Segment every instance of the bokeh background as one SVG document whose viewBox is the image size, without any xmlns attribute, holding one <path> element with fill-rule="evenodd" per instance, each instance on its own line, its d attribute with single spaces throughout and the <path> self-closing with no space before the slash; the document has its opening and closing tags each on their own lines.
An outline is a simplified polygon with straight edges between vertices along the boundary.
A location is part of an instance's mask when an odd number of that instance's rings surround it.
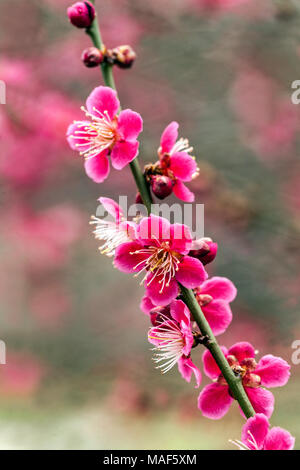
<svg viewBox="0 0 300 470">
<path fill-rule="evenodd" d="M 65 139 L 65 132 L 69 122 L 82 117 L 80 107 L 91 90 L 102 82 L 99 69 L 85 69 L 80 60 L 82 50 L 91 44 L 87 35 L 69 24 L 65 11 L 70 2 L 66 0 L 0 0 L 0 78 L 7 84 L 7 104 L 0 106 L 0 336 L 7 346 L 7 365 L 0 365 L 0 449 L 115 449 L 143 448 L 148 449 L 231 449 L 228 439 L 240 438 L 242 421 L 236 405 L 221 422 L 204 419 L 196 406 L 198 391 L 183 381 L 175 369 L 163 376 L 154 369 L 146 336 L 149 320 L 138 310 L 142 291 L 135 279 L 113 270 L 110 260 L 100 255 L 88 221 L 101 195 L 116 198 L 121 193 L 134 200 L 135 190 L 130 171 L 112 172 L 104 184 L 96 185 L 85 176 L 80 157 L 69 149 Z M 291 83 L 300 78 L 300 9 L 295 1 L 243 0 L 97 0 L 99 17 L 105 44 L 110 47 L 129 43 L 135 48 L 138 58 L 131 71 L 116 70 L 116 80 L 122 104 L 141 113 L 145 121 L 140 158 L 146 163 L 155 159 L 161 130 L 172 120 L 180 121 L 182 136 L 188 137 L 195 149 L 202 174 L 191 185 L 198 203 L 205 203 L 205 232 L 219 243 L 218 257 L 209 269 L 210 273 L 229 277 L 238 287 L 238 299 L 233 303 L 234 321 L 219 341 L 227 347 L 239 340 L 250 340 L 262 354 L 271 353 L 281 355 L 290 362 L 292 341 L 300 338 L 299 306 L 300 302 L 300 160 L 300 107 L 291 103 Z M 277 405 L 271 423 L 287 428 L 300 442 L 299 403 L 300 366 L 293 366 L 291 381 L 282 389 L 274 389 Z M 201 360 L 201 351 L 195 351 L 196 362 Z"/>
</svg>

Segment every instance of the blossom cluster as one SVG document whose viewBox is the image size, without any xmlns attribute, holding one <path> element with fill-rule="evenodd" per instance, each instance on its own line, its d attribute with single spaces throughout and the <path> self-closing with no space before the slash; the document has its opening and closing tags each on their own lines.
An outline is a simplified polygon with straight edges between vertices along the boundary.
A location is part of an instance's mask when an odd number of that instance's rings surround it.
<svg viewBox="0 0 300 470">
<path fill-rule="evenodd" d="M 204 238 L 194 241 L 189 227 L 178 223 L 173 224 L 164 218 L 155 215 L 141 216 L 128 221 L 118 203 L 106 197 L 99 200 L 113 218 L 111 222 L 94 217 L 91 222 L 95 227 L 95 237 L 105 243 L 100 248 L 101 252 L 113 258 L 113 264 L 119 270 L 139 278 L 144 290 L 141 309 L 149 318 L 151 325 L 148 332 L 148 340 L 154 347 L 154 363 L 164 374 L 177 365 L 180 375 L 189 383 L 194 375 L 197 389 L 202 383 L 202 371 L 214 382 L 202 388 L 198 400 L 198 407 L 204 416 L 213 419 L 220 419 L 226 414 L 235 399 L 209 348 L 210 338 L 203 335 L 192 313 L 182 299 L 180 286 L 191 290 L 214 335 L 218 336 L 226 331 L 232 320 L 231 302 L 235 299 L 238 290 L 228 278 L 214 276 L 209 278 L 205 266 L 214 260 L 218 246 L 210 239 Z M 116 170 L 121 170 L 138 156 L 139 148 L 139 136 L 143 127 L 141 115 L 129 109 L 121 110 L 116 92 L 109 87 L 99 86 L 87 97 L 85 112 L 86 120 L 76 121 L 68 127 L 67 136 L 70 146 L 84 157 L 85 170 L 88 176 L 97 183 L 103 182 L 109 175 L 109 161 Z M 257 360 L 257 352 L 251 344 L 245 341 L 236 343 L 228 349 L 223 345 L 222 350 L 230 368 L 240 381 L 256 414 L 247 421 L 242 433 L 242 441 L 236 441 L 240 448 L 255 449 L 276 449 L 287 450 L 293 448 L 294 439 L 288 432 L 280 428 L 269 429 L 269 421 L 274 409 L 274 396 L 267 388 L 284 386 L 289 380 L 290 366 L 284 359 L 268 354 Z M 194 151 L 186 139 L 178 138 L 178 123 L 174 121 L 169 124 L 162 134 L 158 151 L 158 161 L 145 166 L 144 180 L 160 200 L 173 193 L 183 201 L 192 202 L 195 195 L 184 185 L 199 174 L 195 159 L 190 153 Z M 193 350 L 201 344 L 208 346 L 202 357 L 202 367 L 196 361 Z"/>
</svg>

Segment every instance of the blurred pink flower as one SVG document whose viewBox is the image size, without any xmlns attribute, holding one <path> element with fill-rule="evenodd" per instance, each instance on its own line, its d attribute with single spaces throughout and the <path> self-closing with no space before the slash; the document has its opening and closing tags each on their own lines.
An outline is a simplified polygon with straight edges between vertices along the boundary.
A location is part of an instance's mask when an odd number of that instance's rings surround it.
<svg viewBox="0 0 300 470">
<path fill-rule="evenodd" d="M 63 321 L 70 312 L 71 304 L 71 297 L 65 291 L 64 287 L 58 283 L 53 283 L 36 290 L 31 297 L 30 308 L 33 315 L 39 324 L 47 328 L 56 328 L 62 325 Z"/>
<path fill-rule="evenodd" d="M 7 363 L 0 368 L 0 395 L 17 396 L 30 396 L 36 392 L 46 371 L 45 366 L 35 357 L 27 353 L 12 352 L 14 353 L 8 353 L 6 359 Z"/>
</svg>

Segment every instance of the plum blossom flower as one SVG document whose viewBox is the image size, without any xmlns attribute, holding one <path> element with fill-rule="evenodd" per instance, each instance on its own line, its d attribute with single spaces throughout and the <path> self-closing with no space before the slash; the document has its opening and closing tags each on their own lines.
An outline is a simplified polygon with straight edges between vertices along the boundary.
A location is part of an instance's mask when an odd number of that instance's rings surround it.
<svg viewBox="0 0 300 470">
<path fill-rule="evenodd" d="M 90 121 L 76 121 L 70 125 L 67 131 L 67 139 L 72 149 L 79 151 L 85 158 L 85 169 L 88 176 L 97 183 L 103 182 L 107 177 L 109 173 L 109 155 L 113 167 L 118 170 L 122 169 L 137 156 L 139 144 L 137 138 L 141 131 L 143 125 L 141 116 L 137 113 L 129 109 L 124 110 L 117 115 L 120 104 L 116 92 L 109 87 L 99 86 L 93 90 L 87 99 L 86 104 L 86 108 L 81 107 Z"/>
<path fill-rule="evenodd" d="M 198 175 L 199 171 L 194 157 L 188 154 L 193 151 L 193 148 L 189 146 L 188 140 L 181 138 L 177 141 L 178 135 L 178 130 L 179 124 L 174 121 L 167 126 L 162 134 L 158 151 L 159 161 L 157 167 L 158 172 L 171 180 L 173 184 L 173 193 L 180 199 L 187 202 L 194 202 L 194 194 L 185 186 L 184 182 L 189 182 Z"/>
<path fill-rule="evenodd" d="M 189 310 L 181 300 L 175 300 L 170 304 L 170 314 L 160 313 L 155 322 L 155 326 L 149 329 L 148 338 L 149 342 L 155 345 L 156 352 L 154 357 L 154 361 L 164 374 L 168 372 L 176 363 L 183 378 L 189 383 L 194 372 L 196 381 L 196 388 L 200 386 L 201 380 L 201 371 L 195 366 L 190 357 L 191 350 L 194 344 L 194 339 Z"/>
<path fill-rule="evenodd" d="M 270 430 L 270 425 L 266 415 L 259 413 L 248 419 L 242 430 L 242 437 L 241 441 L 230 441 L 234 444 L 238 446 L 240 450 L 291 450 L 294 448 L 295 438 L 285 429 L 278 427 L 272 427 Z"/>
<path fill-rule="evenodd" d="M 113 221 L 107 220 L 92 216 L 91 224 L 96 224 L 96 228 L 93 233 L 94 233 L 96 239 L 106 241 L 99 249 L 101 253 L 109 257 L 114 256 L 116 248 L 121 244 L 135 240 L 136 223 L 132 221 L 126 221 L 121 207 L 113 200 L 109 198 L 101 197 L 97 200 L 99 200 L 108 213 L 116 220 Z"/>
<path fill-rule="evenodd" d="M 139 224 L 136 231 L 136 240 L 134 241 L 122 244 L 116 248 L 114 264 L 119 270 L 129 273 L 144 274 L 141 284 L 145 282 L 146 294 L 154 304 L 163 306 L 167 305 L 176 298 L 179 293 L 178 281 L 187 288 L 194 288 L 201 284 L 208 276 L 202 264 L 198 259 L 188 256 L 192 241 L 190 230 L 186 226 L 179 224 L 170 224 L 166 219 L 153 215 L 142 219 Z"/>
<path fill-rule="evenodd" d="M 237 292 L 236 288 L 230 280 L 224 277 L 212 277 L 204 282 L 194 290 L 196 298 L 214 334 L 217 335 L 224 333 L 232 320 L 232 312 L 229 303 L 235 299 Z"/>
<path fill-rule="evenodd" d="M 221 348 L 230 366 L 236 375 L 240 376 L 245 390 L 252 405 L 256 413 L 262 413 L 269 418 L 272 415 L 274 407 L 274 395 L 263 387 L 274 387 L 286 385 L 290 375 L 290 365 L 283 359 L 269 354 L 261 358 L 257 364 L 255 360 L 255 351 L 252 345 L 247 342 L 235 343 L 228 351 L 225 347 Z M 222 375 L 220 370 L 209 351 L 205 351 L 203 355 L 204 370 L 207 376 L 216 382 L 206 386 L 199 395 L 198 406 L 204 416 L 213 419 L 220 419 L 227 413 L 233 400 L 227 383 Z"/>
</svg>

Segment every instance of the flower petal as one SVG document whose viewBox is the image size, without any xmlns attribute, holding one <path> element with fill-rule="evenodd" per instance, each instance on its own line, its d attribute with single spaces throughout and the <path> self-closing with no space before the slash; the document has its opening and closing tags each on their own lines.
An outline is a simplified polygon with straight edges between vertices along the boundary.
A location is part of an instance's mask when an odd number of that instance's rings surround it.
<svg viewBox="0 0 300 470">
<path fill-rule="evenodd" d="M 190 191 L 181 180 L 177 179 L 173 187 L 173 193 L 180 199 L 186 202 L 194 202 L 195 197 L 193 192 Z"/>
<path fill-rule="evenodd" d="M 228 355 L 232 355 L 236 357 L 239 362 L 246 358 L 254 358 L 255 356 L 255 351 L 253 347 L 250 343 L 246 342 L 240 342 L 235 344 L 229 349 L 228 354 Z"/>
<path fill-rule="evenodd" d="M 192 244 L 192 236 L 189 227 L 185 225 L 176 223 L 175 224 L 171 224 L 170 229 L 170 233 L 171 243 L 170 243 L 172 250 L 173 250 L 181 254 L 188 254 L 191 248 Z"/>
<path fill-rule="evenodd" d="M 215 299 L 221 299 L 228 302 L 232 302 L 235 298 L 237 293 L 237 290 L 233 283 L 228 279 L 224 277 L 218 277 L 216 276 L 211 278 L 204 282 L 201 286 L 201 293 L 211 295 Z"/>
<path fill-rule="evenodd" d="M 152 302 L 149 297 L 145 296 L 144 296 L 141 301 L 140 306 L 140 310 L 141 308 L 142 312 L 149 315 L 151 310 L 155 308 L 155 306 Z"/>
<path fill-rule="evenodd" d="M 118 132 L 124 140 L 128 141 L 136 140 L 138 136 L 142 131 L 143 127 L 143 121 L 139 113 L 132 111 L 131 109 L 127 109 L 120 112 L 118 119 Z"/>
<path fill-rule="evenodd" d="M 261 385 L 268 387 L 273 387 L 284 386 L 288 382 L 290 375 L 290 365 L 286 361 L 279 357 L 274 356 L 270 354 L 261 358 L 254 373 L 261 377 Z"/>
<path fill-rule="evenodd" d="M 266 438 L 264 446 L 264 450 L 293 450 L 295 443 L 295 438 L 286 430 L 279 427 L 273 427 L 269 432 Z"/>
<path fill-rule="evenodd" d="M 204 372 L 207 376 L 213 380 L 217 379 L 220 376 L 221 372 L 215 360 L 209 350 L 205 350 L 205 351 L 202 356 Z M 227 348 L 221 345 L 221 349 L 226 358 L 227 355 Z"/>
<path fill-rule="evenodd" d="M 182 260 L 178 266 L 179 268 L 175 276 L 178 282 L 182 283 L 186 288 L 195 288 L 201 284 L 206 278 L 207 274 L 202 264 L 198 259 L 188 256 L 184 256 Z"/>
<path fill-rule="evenodd" d="M 173 121 L 166 127 L 162 134 L 160 144 L 162 149 L 162 153 L 169 153 L 172 149 L 177 139 L 178 135 L 178 129 L 179 125 L 177 122 Z"/>
<path fill-rule="evenodd" d="M 98 199 L 108 213 L 115 219 L 117 224 L 119 224 L 124 215 L 123 211 L 119 204 L 117 203 L 112 199 L 104 197 L 101 197 Z"/>
<path fill-rule="evenodd" d="M 112 165 L 116 170 L 121 170 L 135 158 L 138 154 L 139 142 L 135 141 L 133 142 L 127 141 L 122 142 L 117 142 L 114 146 L 110 154 Z"/>
<path fill-rule="evenodd" d="M 109 161 L 107 157 L 107 151 L 102 152 L 102 153 L 91 158 L 86 159 L 84 164 L 85 170 L 87 174 L 94 182 L 99 183 L 103 182 L 107 177 L 110 170 L 109 165 Z"/>
<path fill-rule="evenodd" d="M 205 417 L 212 419 L 219 419 L 223 417 L 228 411 L 233 400 L 233 399 L 229 394 L 229 390 L 228 386 L 224 386 L 217 383 L 213 383 L 204 387 L 199 396 L 198 401 L 198 407 L 202 412 Z"/>
<path fill-rule="evenodd" d="M 69 127 L 68 127 L 66 135 L 67 136 L 67 140 L 71 148 L 79 152 L 82 152 L 88 149 L 91 145 L 92 144 L 86 142 L 88 141 L 82 136 L 83 132 L 83 128 L 90 125 L 91 124 L 87 121 L 80 121 L 72 123 Z"/>
<path fill-rule="evenodd" d="M 117 247 L 115 251 L 114 266 L 121 271 L 127 273 L 134 273 L 134 272 L 138 273 L 140 269 L 142 269 L 144 265 L 143 261 L 146 261 L 147 255 L 134 252 L 141 250 L 142 246 L 136 242 L 129 242 L 127 243 L 123 243 Z M 139 269 L 135 269 L 140 262 Z"/>
<path fill-rule="evenodd" d="M 232 312 L 228 303 L 223 300 L 213 300 L 203 307 L 202 305 L 202 310 L 212 330 L 215 335 L 219 335 L 225 332 L 232 320 Z"/>
<path fill-rule="evenodd" d="M 175 300 L 171 303 L 170 308 L 172 318 L 178 322 L 180 325 L 182 321 L 185 325 L 190 326 L 190 314 L 189 310 L 182 300 Z"/>
<path fill-rule="evenodd" d="M 176 178 L 180 179 L 182 181 L 191 181 L 193 175 L 197 170 L 197 164 L 194 158 L 189 155 L 188 153 L 184 152 L 177 152 L 171 156 L 170 164 L 170 168 Z"/>
<path fill-rule="evenodd" d="M 261 413 L 265 414 L 269 419 L 274 411 L 274 398 L 273 394 L 269 391 L 263 388 L 259 387 L 257 388 L 245 387 L 245 390 L 254 409 L 256 413 Z"/>
<path fill-rule="evenodd" d="M 156 276 L 155 278 L 153 274 L 149 274 L 149 275 L 145 283 L 146 290 L 146 294 L 156 306 L 165 306 L 167 305 L 178 296 L 179 292 L 179 288 L 177 283 L 173 278 L 170 282 L 168 286 L 166 285 L 161 293 L 162 284 L 160 283 L 161 277 Z"/>
<path fill-rule="evenodd" d="M 268 419 L 264 414 L 258 413 L 253 417 L 249 418 L 245 424 L 242 429 L 242 442 L 252 450 L 262 450 L 264 446 L 264 442 L 269 430 L 269 423 Z"/>
<path fill-rule="evenodd" d="M 116 115 L 119 108 L 120 104 L 119 100 L 118 100 L 116 91 L 108 87 L 103 86 L 99 86 L 94 89 L 91 93 L 87 99 L 86 104 L 87 109 L 90 113 L 99 118 L 106 110 L 111 120 Z"/>
<path fill-rule="evenodd" d="M 190 358 L 185 357 L 181 357 L 178 362 L 178 369 L 183 378 L 190 384 L 191 378 L 193 372 L 196 380 L 196 384 L 195 388 L 199 387 L 201 383 L 202 377 L 201 371 L 196 367 Z"/>
<path fill-rule="evenodd" d="M 160 242 L 166 241 L 170 241 L 171 226 L 168 220 L 154 215 L 149 216 L 142 219 L 138 227 L 137 231 L 137 235 L 140 242 L 144 245 L 159 246 Z"/>
</svg>

